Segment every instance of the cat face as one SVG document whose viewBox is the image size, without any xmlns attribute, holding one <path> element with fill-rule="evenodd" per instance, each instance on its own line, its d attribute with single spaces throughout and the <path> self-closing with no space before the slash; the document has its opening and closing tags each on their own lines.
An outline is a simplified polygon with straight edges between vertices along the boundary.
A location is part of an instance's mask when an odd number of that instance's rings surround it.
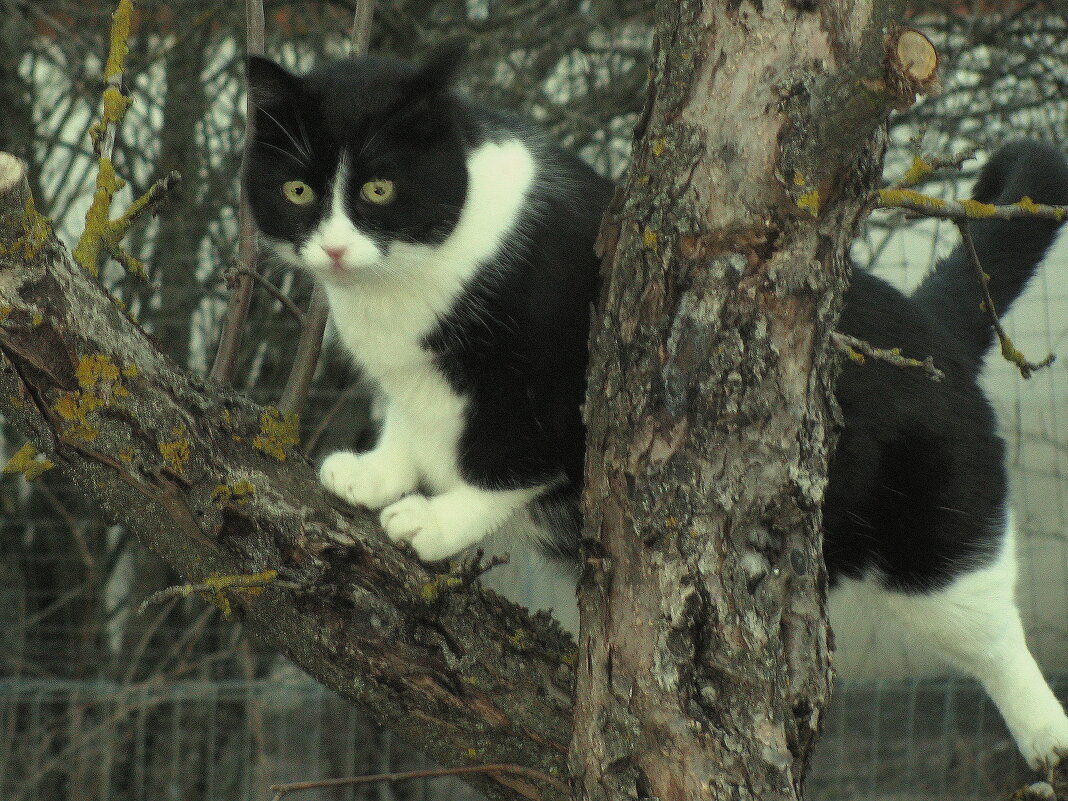
<svg viewBox="0 0 1068 801">
<path fill-rule="evenodd" d="M 445 243 L 456 226 L 467 195 L 466 140 L 449 88 L 460 54 L 454 49 L 440 51 L 419 67 L 375 56 L 330 64 L 299 78 L 267 59 L 253 56 L 249 62 L 249 92 L 255 111 L 255 136 L 247 145 L 244 178 L 253 217 L 269 245 L 287 261 L 310 271 L 327 284 L 343 285 L 401 276 L 412 264 L 411 254 Z"/>
</svg>

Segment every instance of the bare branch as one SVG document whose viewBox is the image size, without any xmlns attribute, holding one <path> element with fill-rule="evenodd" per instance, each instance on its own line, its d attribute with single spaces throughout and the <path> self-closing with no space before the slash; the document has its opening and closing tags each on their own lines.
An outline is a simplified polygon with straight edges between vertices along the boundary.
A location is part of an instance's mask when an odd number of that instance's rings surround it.
<svg viewBox="0 0 1068 801">
<path fill-rule="evenodd" d="M 841 332 L 835 331 L 831 335 L 836 346 L 852 361 L 858 364 L 864 364 L 867 357 L 886 362 L 894 366 L 905 368 L 918 368 L 924 371 L 932 381 L 942 381 L 946 375 L 934 365 L 932 356 L 927 356 L 923 361 L 902 356 L 899 348 L 887 349 L 878 348 L 863 340 Z"/>
<path fill-rule="evenodd" d="M 982 307 L 997 335 L 1003 357 L 1016 365 L 1024 379 L 1029 379 L 1034 372 L 1052 364 L 1056 357 L 1051 353 L 1038 363 L 1031 363 L 1016 347 L 1001 324 L 988 288 L 989 278 L 982 266 L 967 220 L 954 220 L 959 230 L 970 261 L 973 266 L 984 297 Z"/>
<path fill-rule="evenodd" d="M 902 209 L 925 217 L 949 220 L 958 223 L 972 219 L 991 219 L 1008 220 L 1032 217 L 1037 217 L 1063 222 L 1068 216 L 1068 206 L 1053 206 L 1036 203 L 1026 197 L 1011 205 L 997 206 L 973 200 L 953 201 L 939 198 L 906 188 L 895 187 L 880 190 L 873 199 L 877 209 Z"/>
<path fill-rule="evenodd" d="M 297 320 L 303 326 L 305 322 L 305 314 L 285 293 L 257 271 L 248 266 L 239 263 L 227 271 L 228 285 L 232 276 L 236 283 L 236 277 L 245 275 L 249 276 L 284 306 Z"/>
<path fill-rule="evenodd" d="M 252 281 L 251 274 L 256 272 L 257 253 L 255 228 L 251 216 L 244 187 L 242 185 L 239 203 L 239 223 L 240 233 L 238 262 L 251 273 L 239 275 L 231 296 L 225 317 L 225 321 L 210 373 L 214 380 L 227 384 L 232 382 L 239 354 L 241 337 L 251 301 L 252 291 Z M 264 51 L 265 31 L 263 0 L 246 0 L 247 54 L 252 55 L 262 55 Z M 250 141 L 255 135 L 254 124 L 255 118 L 252 100 L 249 96 L 246 100 L 246 141 Z"/>
</svg>

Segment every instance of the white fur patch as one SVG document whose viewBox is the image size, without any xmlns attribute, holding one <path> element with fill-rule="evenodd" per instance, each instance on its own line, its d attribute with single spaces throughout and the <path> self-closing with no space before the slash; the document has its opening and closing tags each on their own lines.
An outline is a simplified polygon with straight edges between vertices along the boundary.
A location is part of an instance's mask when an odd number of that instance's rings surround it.
<svg viewBox="0 0 1068 801">
<path fill-rule="evenodd" d="M 301 251 L 302 262 L 322 279 L 340 339 L 369 377 L 376 380 L 386 401 L 383 434 L 375 448 L 367 454 L 335 453 L 324 462 L 320 478 L 329 489 L 352 502 L 375 508 L 393 502 L 382 514 L 382 524 L 392 539 L 409 541 L 424 560 L 444 558 L 484 538 L 541 490 L 490 491 L 471 486 L 460 477 L 457 448 L 466 418 L 467 400 L 454 391 L 421 343 L 453 306 L 467 281 L 498 252 L 515 227 L 536 173 L 534 156 L 519 140 L 485 143 L 468 155 L 468 190 L 464 206 L 452 234 L 438 246 L 393 242 L 385 253 L 355 228 L 344 213 L 339 194 L 345 175 L 336 178 L 331 212 Z M 344 274 L 332 268 L 327 247 L 345 247 Z M 414 490 L 421 483 L 434 494 L 396 499 Z"/>
<path fill-rule="evenodd" d="M 359 279 L 363 272 L 374 268 L 381 260 L 384 254 L 378 245 L 355 226 L 345 212 L 344 197 L 348 171 L 346 161 L 342 159 L 331 188 L 331 208 L 318 227 L 301 247 L 298 253 L 300 263 L 325 282 L 346 283 Z M 332 257 L 327 252 L 332 249 L 345 250 L 339 267 L 334 266 Z"/>
<path fill-rule="evenodd" d="M 895 618 L 907 631 L 910 640 L 930 649 L 980 681 L 1001 713 L 1024 758 L 1034 769 L 1055 762 L 1060 752 L 1068 752 L 1068 717 L 1048 686 L 1027 646 L 1015 598 L 1016 573 L 1015 528 L 1010 514 L 1001 550 L 993 563 L 961 576 L 946 588 L 929 594 L 908 594 L 885 591 L 873 581 L 864 581 L 866 593 L 879 610 Z"/>
</svg>

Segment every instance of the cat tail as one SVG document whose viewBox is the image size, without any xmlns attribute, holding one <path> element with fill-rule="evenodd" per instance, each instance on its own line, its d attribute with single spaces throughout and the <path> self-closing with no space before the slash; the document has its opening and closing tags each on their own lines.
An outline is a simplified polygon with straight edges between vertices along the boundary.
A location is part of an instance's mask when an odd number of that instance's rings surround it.
<svg viewBox="0 0 1068 801">
<path fill-rule="evenodd" d="M 1009 220 L 977 219 L 970 221 L 970 229 L 983 270 L 989 277 L 988 288 L 998 314 L 1003 315 L 1023 290 L 1055 238 L 1060 222 L 1035 216 Z M 1050 144 L 1021 140 L 1004 145 L 994 153 L 980 172 L 973 191 L 973 198 L 982 203 L 1007 206 L 1027 197 L 1038 204 L 1068 205 L 1068 163 L 1062 151 Z M 993 343 L 994 332 L 982 307 L 983 299 L 977 276 L 964 244 L 960 243 L 922 282 L 912 297 L 936 319 L 941 320 L 975 357 L 977 365 Z"/>
</svg>

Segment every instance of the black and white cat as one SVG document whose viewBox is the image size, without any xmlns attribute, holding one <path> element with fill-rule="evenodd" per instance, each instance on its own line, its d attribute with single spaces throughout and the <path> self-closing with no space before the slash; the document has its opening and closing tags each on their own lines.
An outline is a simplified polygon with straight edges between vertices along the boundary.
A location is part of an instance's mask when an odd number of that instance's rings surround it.
<svg viewBox="0 0 1068 801">
<path fill-rule="evenodd" d="M 379 57 L 332 63 L 298 78 L 263 57 L 249 61 L 249 92 L 256 109 L 254 138 L 248 145 L 244 177 L 252 211 L 266 243 L 286 261 L 309 271 L 324 286 L 339 337 L 367 376 L 377 383 L 385 412 L 378 444 L 366 453 L 336 452 L 322 464 L 321 479 L 329 489 L 352 503 L 381 510 L 381 522 L 390 539 L 409 542 L 425 561 L 446 558 L 483 539 L 522 509 L 539 523 L 556 553 L 577 558 L 584 435 L 579 409 L 584 396 L 589 309 L 596 292 L 598 265 L 592 246 L 613 185 L 519 119 L 478 105 L 451 89 L 459 54 L 446 49 L 417 66 Z M 1068 745 L 1068 721 L 1027 649 L 1015 601 L 1014 529 L 1007 507 L 1003 450 L 991 408 L 975 381 L 992 337 L 969 264 L 960 250 L 942 262 L 910 298 L 860 270 L 854 275 L 840 326 L 847 333 L 921 357 L 932 354 L 947 377 L 942 383 L 882 364 L 846 365 L 836 392 L 847 422 L 833 462 L 824 510 L 826 559 L 832 583 L 865 582 L 883 606 L 941 653 L 983 681 L 1032 767 L 1052 763 Z M 1068 203 L 1068 166 L 1060 151 L 1034 142 L 1002 148 L 983 169 L 974 196 L 984 202 Z M 1055 235 L 1056 223 L 1036 220 L 976 222 L 973 232 L 998 310 L 1005 310 L 1022 289 Z"/>
</svg>

